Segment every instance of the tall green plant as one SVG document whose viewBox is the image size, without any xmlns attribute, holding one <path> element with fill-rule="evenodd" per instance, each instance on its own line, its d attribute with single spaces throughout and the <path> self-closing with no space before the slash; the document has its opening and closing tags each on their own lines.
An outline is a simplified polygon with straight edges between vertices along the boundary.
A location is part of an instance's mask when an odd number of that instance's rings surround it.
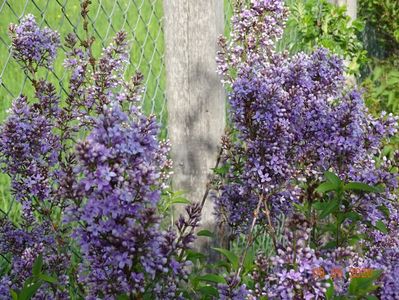
<svg viewBox="0 0 399 300">
<path fill-rule="evenodd" d="M 287 50 L 292 54 L 302 51 L 309 52 L 316 47 L 324 47 L 337 54 L 345 58 L 349 63 L 349 71 L 352 73 L 357 73 L 361 64 L 365 63 L 367 59 L 367 54 L 359 37 L 364 27 L 364 23 L 360 20 L 351 21 L 350 17 L 346 15 L 346 8 L 333 5 L 326 0 L 303 0 L 299 1 L 287 0 L 291 15 L 288 21 L 283 38 L 278 45 L 278 49 L 283 50 Z"/>
</svg>

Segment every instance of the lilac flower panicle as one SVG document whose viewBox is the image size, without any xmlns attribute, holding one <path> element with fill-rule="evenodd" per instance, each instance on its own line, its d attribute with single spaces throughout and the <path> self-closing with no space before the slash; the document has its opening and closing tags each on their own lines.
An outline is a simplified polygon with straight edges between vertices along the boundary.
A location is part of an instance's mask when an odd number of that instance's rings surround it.
<svg viewBox="0 0 399 300">
<path fill-rule="evenodd" d="M 10 115 L 6 121 L 1 127 L 0 141 L 0 160 L 2 171 L 8 174 L 12 180 L 12 191 L 18 201 L 22 202 L 23 208 L 23 213 L 27 215 L 31 215 L 32 196 L 39 201 L 51 199 L 53 179 L 52 179 L 53 169 L 58 161 L 58 155 L 60 147 L 59 141 L 54 132 L 55 126 L 51 119 L 40 110 L 46 109 L 44 105 L 39 109 L 29 104 L 26 97 L 21 96 L 14 101 Z"/>
<path fill-rule="evenodd" d="M 159 274 L 165 274 L 165 278 L 175 279 L 169 282 L 176 281 L 176 275 L 187 276 L 185 262 L 180 262 L 174 258 L 177 249 L 186 249 L 194 239 L 191 233 L 180 240 L 180 244 L 174 245 L 175 236 L 173 232 L 163 232 L 160 228 L 160 221 L 156 211 L 163 180 L 161 166 L 165 165 L 167 152 L 157 140 L 158 128 L 154 118 L 147 118 L 134 108 L 128 116 L 117 103 L 104 110 L 104 115 L 99 117 L 93 130 L 86 140 L 79 144 L 77 150 L 80 163 L 76 173 L 85 175 L 76 185 L 77 194 L 83 195 L 85 204 L 74 213 L 84 226 L 76 230 L 86 264 L 82 265 L 81 280 L 88 288 L 89 295 L 109 297 L 118 293 L 125 293 L 136 297 L 144 293 L 144 287 L 149 285 Z M 161 279 L 153 288 L 153 294 L 159 299 L 176 299 L 177 282 L 168 289 L 166 283 L 161 290 Z M 180 220 L 177 229 L 189 226 L 196 228 L 198 221 L 198 212 L 188 210 L 189 220 Z"/>
<path fill-rule="evenodd" d="M 237 278 L 235 274 L 226 277 L 226 284 L 218 284 L 219 299 L 222 300 L 237 300 L 254 299 L 251 297 L 251 293 L 247 288 L 245 284 L 240 284 L 240 278 Z"/>
<path fill-rule="evenodd" d="M 323 179 L 325 171 L 335 172 L 344 182 L 357 182 L 385 186 L 382 193 L 348 193 L 349 206 L 367 222 L 374 226 L 381 221 L 389 229 L 389 233 L 382 233 L 372 227 L 360 225 L 356 227 L 356 232 L 367 237 L 362 255 L 356 250 L 350 248 L 338 249 L 332 253 L 319 253 L 305 244 L 295 251 L 292 245 L 282 247 L 270 261 L 264 257 L 258 257 L 259 273 L 254 275 L 257 295 L 278 299 L 313 299 L 323 297 L 327 286 L 312 277 L 312 268 L 316 265 L 329 269 L 333 267 L 332 259 L 344 256 L 347 263 L 386 270 L 380 281 L 381 286 L 380 297 L 390 299 L 388 295 L 396 295 L 393 272 L 397 270 L 397 254 L 393 249 L 398 248 L 397 231 L 399 205 L 397 192 L 398 176 L 394 162 L 382 157 L 382 148 L 387 140 L 398 133 L 398 118 L 391 115 L 382 114 L 378 119 L 368 112 L 360 92 L 347 84 L 343 60 L 322 48 L 314 50 L 311 54 L 299 53 L 292 56 L 276 51 L 276 43 L 281 37 L 287 16 L 282 0 L 252 1 L 242 5 L 233 18 L 232 32 L 229 40 L 221 38 L 218 56 L 219 71 L 229 91 L 230 114 L 233 135 L 223 143 L 224 151 L 222 161 L 227 169 L 227 174 L 221 176 L 215 199 L 217 217 L 221 223 L 227 223 L 234 233 L 247 232 L 254 217 L 254 209 L 261 203 L 260 213 L 256 216 L 258 224 L 267 223 L 266 204 L 273 223 L 282 213 L 292 220 L 294 211 L 294 205 L 318 200 L 319 195 L 314 191 Z M 305 227 L 293 232 L 286 232 L 285 240 L 292 241 L 294 233 L 302 236 L 302 241 L 307 241 L 309 233 Z M 337 286 L 345 293 L 347 286 L 345 282 Z M 381 210 L 382 205 L 389 211 L 388 215 Z"/>
<path fill-rule="evenodd" d="M 60 38 L 58 33 L 48 28 L 41 29 L 37 24 L 33 15 L 29 14 L 22 18 L 19 25 L 11 24 L 9 29 L 12 40 L 12 53 L 14 58 L 18 61 L 28 65 L 32 68 L 34 68 L 33 64 L 44 67 L 50 68 L 55 58 L 57 51 L 57 49 L 60 45 Z"/>
<path fill-rule="evenodd" d="M 112 43 L 105 49 L 99 59 L 94 58 L 90 49 L 92 41 L 83 41 L 79 47 L 77 37 L 72 34 L 67 36 L 65 46 L 69 49 L 63 66 L 71 72 L 69 80 L 69 92 L 64 102 L 60 100 L 53 85 L 37 77 L 39 67 L 51 68 L 59 43 L 59 35 L 49 29 L 39 29 L 32 15 L 22 18 L 20 25 L 10 25 L 10 31 L 13 42 L 13 55 L 30 75 L 36 98 L 30 101 L 23 94 L 14 101 L 10 115 L 0 130 L 0 164 L 2 171 L 11 176 L 13 196 L 22 204 L 22 217 L 19 229 L 9 223 L 0 230 L 0 254 L 11 254 L 11 271 L 0 281 L 0 297 L 10 298 L 7 288 L 20 289 L 24 281 L 31 275 L 32 264 L 39 255 L 43 255 L 45 272 L 57 277 L 58 284 L 66 288 L 58 290 L 46 282 L 35 295 L 33 299 L 66 299 L 71 276 L 80 283 L 78 292 L 88 299 L 112 299 L 121 294 L 137 297 L 148 296 L 155 299 L 184 299 L 180 283 L 188 279 L 190 262 L 185 260 L 185 253 L 195 239 L 194 232 L 200 221 L 201 207 L 197 203 L 187 207 L 187 216 L 179 219 L 175 229 L 162 230 L 158 208 L 161 193 L 167 186 L 172 165 L 169 157 L 169 141 L 158 141 L 159 126 L 154 116 L 146 117 L 138 106 L 141 100 L 143 76 L 138 72 L 129 82 L 124 80 L 124 72 L 128 63 L 128 46 L 125 32 L 117 33 Z M 82 255 L 79 268 L 75 265 L 70 267 L 71 249 L 77 240 Z M 82 136 L 87 137 L 77 143 Z"/>
<path fill-rule="evenodd" d="M 252 1 L 247 8 L 243 8 L 233 19 L 234 24 L 230 44 L 224 44 L 219 54 L 219 66 L 226 78 L 231 90 L 229 96 L 231 120 L 238 139 L 243 142 L 234 144 L 235 151 L 230 149 L 226 153 L 244 153 L 241 164 L 238 169 L 234 167 L 232 156 L 228 154 L 224 158 L 225 164 L 233 164 L 217 198 L 217 214 L 238 230 L 245 229 L 250 220 L 260 194 L 268 198 L 273 213 L 289 213 L 292 209 L 292 204 L 299 201 L 307 195 L 299 187 L 298 178 L 305 178 L 308 182 L 319 181 L 326 170 L 332 170 L 346 181 L 356 181 L 365 170 L 376 169 L 373 156 L 378 155 L 384 140 L 397 133 L 397 117 L 383 115 L 379 120 L 369 114 L 360 94 L 357 90 L 346 87 L 343 61 L 325 49 L 318 49 L 310 54 L 300 53 L 290 57 L 283 53 L 277 53 L 274 49 L 275 42 L 279 37 L 284 25 L 285 15 L 282 1 Z M 247 32 L 255 38 L 265 39 L 262 46 L 258 43 L 254 43 L 253 48 L 248 42 Z M 237 45 L 243 47 L 240 56 L 236 51 Z M 366 218 L 370 217 L 369 212 L 361 211 Z M 265 23 L 269 22 L 273 25 L 271 30 Z M 241 205 L 240 201 L 246 201 L 249 205 Z M 370 203 L 369 199 L 364 198 L 364 203 Z M 363 176 L 362 181 L 368 180 Z"/>
</svg>

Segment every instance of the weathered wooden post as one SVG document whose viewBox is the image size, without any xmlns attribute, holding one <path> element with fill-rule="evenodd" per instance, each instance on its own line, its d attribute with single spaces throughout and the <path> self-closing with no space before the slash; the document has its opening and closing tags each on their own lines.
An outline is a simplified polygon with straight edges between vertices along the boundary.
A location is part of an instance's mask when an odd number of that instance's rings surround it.
<svg viewBox="0 0 399 300">
<path fill-rule="evenodd" d="M 216 58 L 218 36 L 223 33 L 224 21 L 223 0 L 164 0 L 164 26 L 165 30 L 167 86 L 168 131 L 172 146 L 172 158 L 174 162 L 174 173 L 172 185 L 175 189 L 185 191 L 188 199 L 192 201 L 200 201 L 206 188 L 207 179 L 216 161 L 220 139 L 225 127 L 225 92 L 216 73 Z M 213 208 L 211 201 L 206 201 L 203 211 L 202 225 L 211 229 L 214 223 Z"/>
</svg>

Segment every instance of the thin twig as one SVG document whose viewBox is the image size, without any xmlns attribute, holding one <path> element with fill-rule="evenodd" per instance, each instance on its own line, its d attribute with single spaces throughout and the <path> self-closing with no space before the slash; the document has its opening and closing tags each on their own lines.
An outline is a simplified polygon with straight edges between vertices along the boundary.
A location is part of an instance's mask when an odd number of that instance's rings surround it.
<svg viewBox="0 0 399 300">
<path fill-rule="evenodd" d="M 252 244 L 255 226 L 258 219 L 262 203 L 264 200 L 263 194 L 261 194 L 258 201 L 257 206 L 254 212 L 254 216 L 249 232 L 248 236 L 247 243 L 241 256 L 240 264 L 235 276 L 237 280 L 239 278 L 243 268 L 243 266 L 248 250 Z"/>
<path fill-rule="evenodd" d="M 264 199 L 264 212 L 266 216 L 268 224 L 269 230 L 268 230 L 272 238 L 273 244 L 276 251 L 277 251 L 277 244 L 276 233 L 275 229 L 271 220 L 270 214 L 270 210 L 269 210 L 267 201 L 268 200 Z"/>
</svg>

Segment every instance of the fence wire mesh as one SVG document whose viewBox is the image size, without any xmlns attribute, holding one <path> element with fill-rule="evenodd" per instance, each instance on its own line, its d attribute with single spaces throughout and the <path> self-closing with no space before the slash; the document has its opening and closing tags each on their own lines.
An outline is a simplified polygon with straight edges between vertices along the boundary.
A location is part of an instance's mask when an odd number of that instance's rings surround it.
<svg viewBox="0 0 399 300">
<path fill-rule="evenodd" d="M 93 0 L 90 6 L 89 19 L 91 24 L 89 28 L 96 40 L 93 50 L 95 55 L 101 54 L 102 48 L 107 46 L 116 32 L 122 30 L 127 31 L 130 42 L 130 63 L 126 70 L 126 78 L 138 70 L 145 76 L 144 86 L 143 109 L 147 114 L 152 113 L 157 115 L 159 121 L 165 126 L 167 122 L 165 87 L 166 76 L 165 71 L 164 55 L 163 4 L 162 0 Z M 4 120 L 13 99 L 22 93 L 29 96 L 33 95 L 33 91 L 19 65 L 13 59 L 11 55 L 11 43 L 8 33 L 8 27 L 10 23 L 18 23 L 23 16 L 29 13 L 34 15 L 38 24 L 58 31 L 63 39 L 68 33 L 73 32 L 79 36 L 83 36 L 82 19 L 80 12 L 81 0 L 0 0 L 0 51 L 1 55 L 0 64 L 0 122 Z M 61 96 L 67 92 L 67 83 L 68 75 L 64 70 L 62 64 L 65 57 L 63 51 L 59 51 L 54 67 L 54 71 L 42 74 L 58 86 Z M 11 215 L 18 209 L 11 199 L 9 192 L 9 180 L 6 176 L 0 175 L 0 209 Z"/>
<path fill-rule="evenodd" d="M 143 106 L 146 113 L 155 113 L 161 122 L 165 124 L 166 118 L 164 44 L 162 0 L 94 0 L 90 7 L 90 29 L 96 40 L 94 51 L 97 55 L 109 43 L 115 33 L 121 29 L 127 32 L 131 43 L 130 64 L 126 71 L 126 76 L 132 75 L 135 70 L 140 70 L 145 76 L 145 86 Z M 71 32 L 81 35 L 83 34 L 79 0 L 3 0 L 0 9 L 0 50 L 2 57 L 0 61 L 0 84 L 1 110 L 0 119 L 4 119 L 6 109 L 14 98 L 22 92 L 29 94 L 30 90 L 25 77 L 18 65 L 11 57 L 10 46 L 11 42 L 7 33 L 9 23 L 18 23 L 21 17 L 29 13 L 33 14 L 40 25 L 49 27 L 57 31 L 64 37 Z M 51 80 L 59 83 L 61 92 L 65 93 L 67 75 L 64 71 L 62 65 L 64 57 L 62 51 L 59 51 L 54 70 L 49 76 Z"/>
</svg>

